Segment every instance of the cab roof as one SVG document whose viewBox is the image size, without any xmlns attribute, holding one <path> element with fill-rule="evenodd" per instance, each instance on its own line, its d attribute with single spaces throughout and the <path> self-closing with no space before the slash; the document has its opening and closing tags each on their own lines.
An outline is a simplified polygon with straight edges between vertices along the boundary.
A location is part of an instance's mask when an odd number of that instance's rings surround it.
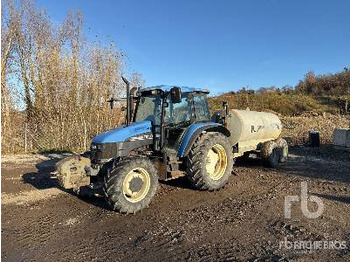
<svg viewBox="0 0 350 262">
<path fill-rule="evenodd" d="M 181 92 L 184 93 L 200 92 L 208 94 L 210 92 L 208 89 L 196 88 L 181 86 L 162 85 L 161 85 L 156 85 L 158 86 L 154 86 L 143 88 L 140 91 L 140 92 L 156 90 L 160 90 L 164 92 L 169 92 L 171 88 L 175 87 L 179 87 L 181 88 Z"/>
</svg>

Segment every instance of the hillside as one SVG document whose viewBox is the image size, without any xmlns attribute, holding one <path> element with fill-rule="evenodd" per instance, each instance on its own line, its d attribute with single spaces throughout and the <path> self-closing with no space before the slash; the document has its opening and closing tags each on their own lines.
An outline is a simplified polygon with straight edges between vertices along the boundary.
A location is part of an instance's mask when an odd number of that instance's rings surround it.
<svg viewBox="0 0 350 262">
<path fill-rule="evenodd" d="M 247 92 L 231 93 L 224 94 L 219 96 L 210 98 L 210 107 L 215 111 L 221 107 L 221 101 L 227 101 L 231 108 L 244 109 L 248 107 L 252 110 L 261 111 L 273 111 L 285 116 L 295 116 L 304 114 L 306 112 L 312 112 L 316 114 L 321 114 L 325 112 L 333 114 L 339 114 L 345 112 L 345 102 L 346 96 L 313 96 L 295 92 L 288 93 L 277 91 L 268 91 L 270 92 L 258 93 L 251 93 Z M 347 96 L 348 100 L 350 96 Z"/>
<path fill-rule="evenodd" d="M 262 111 L 271 110 L 285 116 L 295 116 L 304 114 L 306 112 L 312 112 L 315 114 L 321 114 L 325 112 L 333 114 L 348 114 L 350 106 L 348 102 L 350 99 L 350 72 L 346 67 L 343 71 L 335 74 L 315 75 L 314 71 L 309 71 L 299 83 L 296 87 L 287 86 L 282 88 L 272 87 L 262 87 L 257 90 L 249 90 L 242 88 L 236 92 L 230 92 L 210 99 L 211 109 L 216 110 L 221 107 L 221 101 L 228 101 L 232 108 L 245 109 L 248 107 L 252 110 Z"/>
</svg>

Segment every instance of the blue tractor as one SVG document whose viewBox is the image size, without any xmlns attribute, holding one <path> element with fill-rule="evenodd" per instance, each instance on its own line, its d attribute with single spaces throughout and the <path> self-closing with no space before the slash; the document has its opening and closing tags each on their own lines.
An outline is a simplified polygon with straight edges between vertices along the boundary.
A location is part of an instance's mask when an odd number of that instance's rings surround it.
<svg viewBox="0 0 350 262">
<path fill-rule="evenodd" d="M 90 151 L 82 155 L 66 158 L 57 163 L 57 172 L 60 183 L 63 187 L 81 193 L 87 188 L 94 190 L 101 190 L 113 210 L 125 213 L 135 213 L 148 206 L 156 193 L 158 185 L 158 180 L 168 180 L 183 176 L 187 176 L 196 189 L 203 190 L 216 190 L 223 187 L 231 174 L 233 165 L 233 152 L 231 143 L 228 138 L 230 134 L 229 130 L 225 127 L 218 116 L 212 122 L 207 99 L 209 91 L 197 88 L 170 86 L 155 86 L 138 90 L 130 90 L 130 83 L 124 78 L 127 88 L 126 125 L 117 128 L 100 134 L 92 139 Z M 115 99 L 110 99 L 111 105 Z"/>
</svg>

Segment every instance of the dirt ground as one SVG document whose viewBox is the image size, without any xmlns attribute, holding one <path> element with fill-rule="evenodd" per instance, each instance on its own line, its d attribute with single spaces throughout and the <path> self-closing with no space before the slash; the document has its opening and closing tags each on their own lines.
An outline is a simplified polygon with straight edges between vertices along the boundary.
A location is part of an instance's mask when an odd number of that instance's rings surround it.
<svg viewBox="0 0 350 262">
<path fill-rule="evenodd" d="M 227 186 L 222 190 L 215 192 L 205 192 L 194 190 L 184 178 L 162 183 L 154 200 L 148 208 L 134 215 L 122 215 L 110 210 L 102 198 L 80 199 L 73 194 L 59 189 L 56 180 L 50 177 L 57 156 L 24 155 L 13 157 L 3 157 L 1 169 L 2 241 L 2 261 L 38 260 L 64 260 L 74 259 L 78 261 L 155 261 L 164 260 L 212 261 L 216 260 L 233 261 L 350 261 L 350 153 L 332 149 L 329 145 L 318 148 L 296 147 L 291 149 L 289 160 L 275 169 L 263 168 L 259 159 L 252 159 L 237 164 Z M 307 181 L 309 196 L 313 195 L 323 199 L 324 211 L 320 218 L 312 219 L 305 217 L 301 211 L 300 202 L 292 203 L 292 219 L 284 218 L 284 200 L 287 195 L 300 195 L 302 181 Z M 329 248 L 318 249 L 298 249 L 300 241 L 328 243 Z M 309 201 L 309 209 L 314 212 L 318 207 Z M 346 248 L 340 248 L 339 241 L 346 241 Z M 339 243 L 335 247 L 329 243 Z M 296 248 L 290 248 L 294 244 Z"/>
</svg>

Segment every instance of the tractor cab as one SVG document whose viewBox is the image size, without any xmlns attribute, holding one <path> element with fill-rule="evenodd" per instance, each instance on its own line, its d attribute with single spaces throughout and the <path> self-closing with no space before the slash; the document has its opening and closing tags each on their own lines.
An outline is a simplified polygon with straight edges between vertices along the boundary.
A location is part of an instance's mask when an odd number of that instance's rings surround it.
<svg viewBox="0 0 350 262">
<path fill-rule="evenodd" d="M 127 82 L 127 104 L 126 125 L 107 131 L 98 135 L 92 139 L 91 150 L 91 160 L 93 164 L 100 165 L 109 161 L 114 158 L 121 158 L 129 156 L 132 154 L 138 155 L 146 153 L 155 157 L 165 159 L 172 158 L 176 163 L 176 158 L 184 157 L 184 145 L 191 141 L 183 142 L 184 135 L 190 127 L 201 125 L 207 126 L 210 121 L 210 112 L 207 100 L 208 91 L 204 89 L 161 85 L 141 89 L 136 92 L 129 88 L 129 82 Z M 111 98 L 112 103 L 116 100 Z M 181 151 L 181 144 L 183 147 Z"/>
<path fill-rule="evenodd" d="M 180 137 L 189 126 L 195 122 L 210 121 L 210 112 L 207 100 L 208 91 L 202 89 L 183 87 L 175 87 L 162 85 L 147 88 L 140 90 L 136 102 L 135 110 L 133 113 L 133 122 L 147 121 L 151 121 L 152 125 L 154 140 L 154 150 L 159 151 L 163 149 L 176 150 L 176 146 L 178 146 Z"/>
</svg>

